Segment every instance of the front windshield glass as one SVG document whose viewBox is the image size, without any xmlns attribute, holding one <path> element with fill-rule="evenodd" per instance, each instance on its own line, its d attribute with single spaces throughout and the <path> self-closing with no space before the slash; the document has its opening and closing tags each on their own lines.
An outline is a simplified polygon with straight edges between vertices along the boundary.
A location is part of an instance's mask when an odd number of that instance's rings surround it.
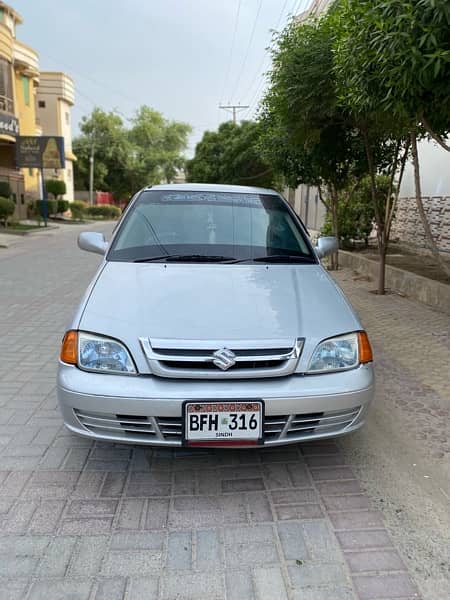
<svg viewBox="0 0 450 600">
<path fill-rule="evenodd" d="M 251 193 L 203 192 L 150 190 L 142 193 L 125 218 L 109 252 L 108 259 L 117 261 L 156 260 L 164 261 L 165 257 L 198 259 L 202 257 L 230 259 L 246 261 L 276 255 L 296 257 L 315 260 L 300 228 L 280 197 L 275 195 Z"/>
</svg>

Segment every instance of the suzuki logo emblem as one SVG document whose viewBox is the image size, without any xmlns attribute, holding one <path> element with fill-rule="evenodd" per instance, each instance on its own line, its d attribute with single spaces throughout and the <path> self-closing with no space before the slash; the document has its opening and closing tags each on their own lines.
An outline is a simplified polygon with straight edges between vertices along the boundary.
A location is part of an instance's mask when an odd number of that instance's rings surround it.
<svg viewBox="0 0 450 600">
<path fill-rule="evenodd" d="M 233 366 L 236 362 L 236 355 L 232 351 L 227 348 L 222 348 L 213 353 L 213 364 L 223 370 L 226 370 Z"/>
</svg>

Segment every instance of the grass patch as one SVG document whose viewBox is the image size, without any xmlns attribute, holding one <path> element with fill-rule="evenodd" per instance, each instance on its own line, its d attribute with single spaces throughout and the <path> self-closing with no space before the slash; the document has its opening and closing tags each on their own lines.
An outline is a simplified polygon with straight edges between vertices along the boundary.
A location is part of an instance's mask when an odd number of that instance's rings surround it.
<svg viewBox="0 0 450 600">
<path fill-rule="evenodd" d="M 30 231 L 42 228 L 38 225 L 22 224 L 13 224 L 6 227 L 0 226 L 0 233 L 5 234 L 18 235 L 25 234 Z"/>
</svg>

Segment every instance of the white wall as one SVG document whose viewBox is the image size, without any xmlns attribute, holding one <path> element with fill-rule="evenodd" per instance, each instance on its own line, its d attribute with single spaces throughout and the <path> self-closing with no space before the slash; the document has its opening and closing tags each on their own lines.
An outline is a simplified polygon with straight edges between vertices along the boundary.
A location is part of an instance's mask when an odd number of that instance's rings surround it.
<svg viewBox="0 0 450 600">
<path fill-rule="evenodd" d="M 418 146 L 421 175 L 422 196 L 450 196 L 450 153 L 446 151 L 433 141 L 421 141 Z M 413 168 L 410 162 L 405 169 L 399 197 L 414 197 L 415 193 Z"/>
</svg>

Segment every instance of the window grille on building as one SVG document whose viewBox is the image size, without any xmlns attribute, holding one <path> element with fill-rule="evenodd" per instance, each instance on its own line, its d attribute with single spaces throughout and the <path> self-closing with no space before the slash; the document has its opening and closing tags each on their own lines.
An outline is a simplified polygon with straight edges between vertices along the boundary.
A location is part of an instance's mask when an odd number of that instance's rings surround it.
<svg viewBox="0 0 450 600">
<path fill-rule="evenodd" d="M 14 113 L 14 107 L 12 85 L 12 81 L 11 64 L 6 60 L 0 57 L 0 110 L 6 112 L 10 113 Z"/>
</svg>

